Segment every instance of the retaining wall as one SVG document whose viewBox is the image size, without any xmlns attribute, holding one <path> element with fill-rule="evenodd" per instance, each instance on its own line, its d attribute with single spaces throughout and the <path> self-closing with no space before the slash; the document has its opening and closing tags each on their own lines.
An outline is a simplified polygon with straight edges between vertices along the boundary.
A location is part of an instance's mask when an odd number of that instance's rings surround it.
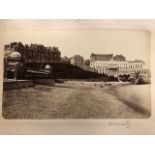
<svg viewBox="0 0 155 155">
<path fill-rule="evenodd" d="M 33 81 L 28 80 L 24 80 L 22 81 L 7 81 L 3 82 L 3 90 L 7 90 L 18 89 L 30 87 L 33 87 L 34 85 Z"/>
</svg>

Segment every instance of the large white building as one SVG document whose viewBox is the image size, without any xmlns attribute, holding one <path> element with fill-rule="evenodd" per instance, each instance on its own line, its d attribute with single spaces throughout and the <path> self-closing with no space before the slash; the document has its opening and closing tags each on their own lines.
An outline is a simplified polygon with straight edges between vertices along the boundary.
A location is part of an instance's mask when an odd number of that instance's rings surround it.
<svg viewBox="0 0 155 155">
<path fill-rule="evenodd" d="M 114 56 L 113 54 L 96 54 L 92 53 L 90 57 L 90 66 L 93 70 L 94 71 L 103 74 L 118 76 L 118 75 L 129 74 L 138 72 L 142 74 L 149 74 L 149 70 L 146 68 L 145 63 L 141 60 L 127 61 L 123 55 L 118 55 Z"/>
</svg>

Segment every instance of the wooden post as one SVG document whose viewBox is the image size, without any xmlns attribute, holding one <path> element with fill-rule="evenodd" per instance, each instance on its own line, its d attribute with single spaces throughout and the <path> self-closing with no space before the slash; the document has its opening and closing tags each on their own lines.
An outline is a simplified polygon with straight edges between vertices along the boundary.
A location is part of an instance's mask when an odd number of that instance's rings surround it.
<svg viewBox="0 0 155 155">
<path fill-rule="evenodd" d="M 14 74 L 14 79 L 17 80 L 17 69 L 15 69 Z"/>
</svg>

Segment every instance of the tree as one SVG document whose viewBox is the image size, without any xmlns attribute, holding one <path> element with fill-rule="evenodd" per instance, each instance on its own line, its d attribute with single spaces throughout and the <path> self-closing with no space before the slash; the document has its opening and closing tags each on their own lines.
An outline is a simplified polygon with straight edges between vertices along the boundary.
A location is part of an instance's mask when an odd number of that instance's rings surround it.
<svg viewBox="0 0 155 155">
<path fill-rule="evenodd" d="M 70 63 L 70 59 L 66 56 L 65 56 L 61 58 L 62 62 L 69 63 Z"/>
</svg>

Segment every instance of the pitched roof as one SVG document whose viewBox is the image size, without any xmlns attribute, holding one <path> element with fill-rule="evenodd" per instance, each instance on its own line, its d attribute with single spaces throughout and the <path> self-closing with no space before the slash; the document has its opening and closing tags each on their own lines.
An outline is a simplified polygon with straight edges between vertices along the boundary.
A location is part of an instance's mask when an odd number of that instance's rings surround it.
<svg viewBox="0 0 155 155">
<path fill-rule="evenodd" d="M 112 59 L 113 58 L 113 54 L 96 54 L 92 53 L 91 56 L 91 58 L 94 58 L 96 60 L 108 61 Z"/>
</svg>

